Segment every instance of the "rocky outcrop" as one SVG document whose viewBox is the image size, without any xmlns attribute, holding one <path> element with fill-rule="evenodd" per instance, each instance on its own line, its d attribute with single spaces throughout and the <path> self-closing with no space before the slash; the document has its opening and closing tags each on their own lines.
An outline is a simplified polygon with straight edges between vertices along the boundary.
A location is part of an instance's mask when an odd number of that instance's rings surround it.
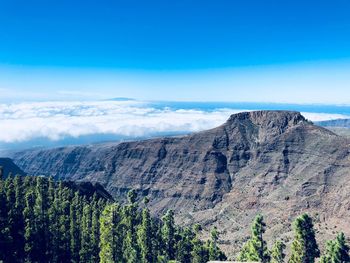
<svg viewBox="0 0 350 263">
<path fill-rule="evenodd" d="M 140 141 L 110 144 L 70 147 L 45 150 L 36 150 L 20 152 L 14 156 L 16 163 L 29 174 L 51 175 L 55 177 L 77 181 L 99 182 L 117 199 L 124 198 L 128 189 L 136 189 L 141 196 L 149 196 L 151 200 L 150 207 L 154 213 L 162 213 L 167 209 L 174 209 L 179 223 L 188 224 L 199 222 L 206 226 L 217 225 L 222 234 L 223 247 L 235 248 L 240 247 L 233 241 L 242 242 L 248 233 L 251 220 L 257 213 L 262 212 L 266 217 L 269 228 L 267 235 L 272 239 L 285 232 L 284 239 L 289 239 L 291 221 L 302 212 L 307 211 L 316 217 L 317 225 L 321 238 L 329 237 L 335 231 L 341 229 L 350 235 L 349 225 L 350 221 L 350 173 L 350 141 L 330 131 L 309 122 L 298 112 L 278 111 L 255 111 L 232 115 L 226 123 L 214 129 L 180 137 L 162 138 Z"/>
</svg>

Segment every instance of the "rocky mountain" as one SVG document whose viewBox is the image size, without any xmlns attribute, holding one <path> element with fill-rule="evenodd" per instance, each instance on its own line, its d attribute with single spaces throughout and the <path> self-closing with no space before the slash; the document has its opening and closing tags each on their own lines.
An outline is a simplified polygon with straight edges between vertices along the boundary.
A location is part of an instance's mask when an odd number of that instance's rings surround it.
<svg viewBox="0 0 350 263">
<path fill-rule="evenodd" d="M 332 120 L 316 122 L 316 124 L 325 127 L 335 127 L 350 128 L 350 119 L 335 119 L 337 120 Z"/>
<path fill-rule="evenodd" d="M 315 124 L 326 128 L 341 136 L 342 136 L 350 138 L 350 119 L 335 119 L 337 120 L 333 120 L 325 121 L 315 122 Z"/>
<path fill-rule="evenodd" d="M 10 158 L 0 158 L 0 167 L 2 167 L 2 175 L 5 179 L 9 174 L 16 175 L 25 175 L 25 172 L 22 170 L 15 164 L 13 162 Z"/>
<path fill-rule="evenodd" d="M 162 213 L 167 209 L 174 209 L 179 223 L 186 224 L 198 222 L 208 227 L 216 225 L 221 233 L 222 247 L 234 252 L 246 238 L 249 232 L 249 225 L 256 214 L 262 212 L 265 216 L 268 227 L 267 235 L 271 241 L 280 236 L 288 241 L 290 237 L 290 223 L 298 215 L 306 211 L 315 217 L 319 239 L 328 238 L 340 229 L 350 236 L 350 144 L 350 140 L 309 122 L 299 112 L 279 111 L 257 111 L 233 114 L 227 122 L 217 128 L 185 136 L 110 144 L 70 147 L 45 150 L 37 150 L 18 152 L 14 157 L 15 162 L 29 174 L 51 175 L 69 180 L 99 182 L 117 199 L 124 198 L 128 189 L 136 189 L 141 196 L 150 196 L 150 207 L 154 213 Z"/>
</svg>

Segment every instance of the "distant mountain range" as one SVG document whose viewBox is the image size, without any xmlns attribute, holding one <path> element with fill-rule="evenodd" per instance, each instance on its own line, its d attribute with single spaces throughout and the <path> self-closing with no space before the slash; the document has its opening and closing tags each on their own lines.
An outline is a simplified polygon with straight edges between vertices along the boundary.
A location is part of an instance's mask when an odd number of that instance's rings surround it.
<svg viewBox="0 0 350 263">
<path fill-rule="evenodd" d="M 134 101 L 136 100 L 132 98 L 122 97 L 115 97 L 117 98 L 112 98 L 107 100 L 114 101 L 121 101 L 119 102 L 128 101 Z"/>
<path fill-rule="evenodd" d="M 350 119 L 335 119 L 337 120 L 332 120 L 316 122 L 316 124 L 325 127 L 335 127 L 350 128 Z"/>
<path fill-rule="evenodd" d="M 233 253 L 247 237 L 250 223 L 257 213 L 264 213 L 268 226 L 267 236 L 271 239 L 282 238 L 288 242 L 290 238 L 290 223 L 295 217 L 303 212 L 307 212 L 314 216 L 319 238 L 328 239 L 337 231 L 341 230 L 350 235 L 350 146 L 350 140 L 309 122 L 299 112 L 283 111 L 254 111 L 234 114 L 222 125 L 213 129 L 185 136 L 159 138 L 129 142 L 55 148 L 46 150 L 33 150 L 17 152 L 13 157 L 16 164 L 30 175 L 48 175 L 67 180 L 98 182 L 117 200 L 123 200 L 130 189 L 136 189 L 140 197 L 149 196 L 151 201 L 149 205 L 153 213 L 158 214 L 168 209 L 175 210 L 177 221 L 182 224 L 191 224 L 198 222 L 207 227 L 216 225 L 221 233 L 222 247 L 230 249 Z"/>
</svg>

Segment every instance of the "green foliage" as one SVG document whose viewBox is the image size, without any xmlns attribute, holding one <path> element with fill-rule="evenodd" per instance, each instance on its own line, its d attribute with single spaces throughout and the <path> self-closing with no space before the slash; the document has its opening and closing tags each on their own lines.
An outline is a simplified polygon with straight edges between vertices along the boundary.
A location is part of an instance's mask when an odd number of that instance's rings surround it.
<svg viewBox="0 0 350 263">
<path fill-rule="evenodd" d="M 293 224 L 293 227 L 295 235 L 291 248 L 291 256 L 288 263 L 311 263 L 315 262 L 315 258 L 319 257 L 320 253 L 318 247 L 315 237 L 315 232 L 313 226 L 312 218 L 306 214 L 303 214 L 296 219 Z"/>
<path fill-rule="evenodd" d="M 190 228 L 183 229 L 175 225 L 173 212 L 169 211 L 162 220 L 152 218 L 147 207 L 140 211 L 137 202 L 137 196 L 135 190 L 128 193 L 129 203 L 124 207 L 96 195 L 90 196 L 67 186 L 62 182 L 54 182 L 52 178 L 34 177 L 9 177 L 5 180 L 0 180 L 0 262 L 20 263 L 25 262 L 96 262 L 111 263 L 138 262 L 145 263 L 177 261 L 186 263 L 195 262 L 208 262 L 208 249 L 205 245 Z M 217 237 L 212 240 L 212 249 L 214 254 L 224 255 L 216 245 Z M 149 200 L 145 199 L 143 204 L 147 205 Z"/>
<path fill-rule="evenodd" d="M 138 244 L 140 249 L 141 258 L 141 262 L 146 263 L 148 263 L 153 262 L 154 258 L 153 256 L 154 254 L 152 250 L 152 232 L 151 219 L 149 211 L 146 207 L 142 212 L 142 220 L 137 233 L 138 240 Z"/>
<path fill-rule="evenodd" d="M 196 224 L 194 227 L 194 231 L 195 231 L 194 237 L 192 241 L 192 244 L 193 248 L 191 253 L 192 257 L 192 262 L 195 263 L 206 263 L 209 259 L 209 255 L 207 246 L 204 245 L 200 240 L 198 236 L 200 231 L 202 229 L 200 225 Z"/>
<path fill-rule="evenodd" d="M 211 240 L 209 240 L 208 245 L 209 260 L 226 260 L 226 257 L 219 248 L 218 245 L 219 234 L 216 227 L 214 227 L 211 232 Z"/>
<path fill-rule="evenodd" d="M 2 255 L 4 261 L 8 261 L 7 251 L 11 245 L 12 241 L 11 239 L 9 226 L 8 219 L 8 205 L 6 195 L 6 189 L 4 183 L 4 181 L 0 181 L 0 255 Z"/>
<path fill-rule="evenodd" d="M 349 250 L 349 246 L 346 243 L 346 241 L 344 233 L 339 233 L 336 238 L 335 240 L 328 241 L 326 245 L 326 249 L 325 252 L 320 259 L 320 262 L 327 263 L 335 263 L 350 262 Z"/>
<path fill-rule="evenodd" d="M 162 238 L 164 243 L 165 256 L 166 255 L 168 259 L 174 259 L 175 255 L 175 227 L 174 214 L 172 210 L 169 210 L 163 218 L 162 234 Z"/>
<path fill-rule="evenodd" d="M 128 200 L 130 204 L 134 204 L 136 201 L 137 196 L 136 191 L 132 189 L 132 191 L 131 189 L 128 193 Z"/>
<path fill-rule="evenodd" d="M 36 254 L 36 250 L 38 250 L 37 244 L 36 241 L 38 239 L 36 225 L 35 215 L 33 209 L 35 202 L 35 198 L 34 194 L 32 190 L 30 190 L 26 193 L 25 198 L 25 207 L 23 213 L 24 220 L 25 224 L 25 230 L 24 234 L 25 242 L 25 257 L 26 261 L 33 262 L 37 261 Z"/>
<path fill-rule="evenodd" d="M 101 263 L 105 263 L 120 262 L 122 261 L 122 252 L 120 246 L 120 241 L 121 237 L 119 232 L 118 234 L 118 225 L 120 221 L 119 214 L 119 206 L 116 204 L 112 204 L 106 206 L 102 212 L 100 219 L 100 252 L 99 254 Z"/>
<path fill-rule="evenodd" d="M 92 227 L 92 214 L 91 207 L 89 204 L 85 204 L 83 211 L 81 222 L 81 248 L 79 253 L 81 262 L 89 262 L 93 263 L 92 258 L 94 258 L 93 251 L 93 242 L 91 242 L 92 232 L 91 233 Z"/>
<path fill-rule="evenodd" d="M 276 241 L 269 252 L 267 248 L 266 243 L 263 239 L 263 235 L 265 231 L 265 224 L 261 215 L 258 215 L 255 219 L 252 225 L 252 231 L 251 238 L 245 243 L 237 257 L 238 261 L 252 261 L 278 263 L 285 262 L 285 253 L 286 245 L 281 241 Z M 314 263 L 316 258 L 320 257 L 320 254 L 316 240 L 312 218 L 305 213 L 297 218 L 293 223 L 293 228 L 295 236 L 291 246 L 290 257 L 288 261 L 290 263 Z M 346 243 L 346 239 L 344 233 L 339 233 L 335 240 L 328 241 L 326 245 L 326 250 L 318 262 L 325 263 L 333 263 L 350 262 L 349 247 Z"/>
<path fill-rule="evenodd" d="M 136 243 L 134 242 L 135 238 L 131 231 L 127 231 L 126 236 L 125 240 L 124 238 L 123 256 L 124 262 L 131 263 L 135 263 L 139 262 L 138 248 Z"/>
<path fill-rule="evenodd" d="M 263 215 L 257 215 L 253 222 L 251 229 L 251 236 L 249 240 L 245 243 L 241 251 L 238 256 L 238 260 L 243 261 L 251 261 L 268 262 L 270 259 L 269 251 L 268 251 L 266 242 L 263 238 L 263 234 L 265 233 L 265 228 L 266 226 L 263 219 Z"/>
<path fill-rule="evenodd" d="M 177 240 L 178 239 L 176 251 L 177 251 L 176 256 L 176 260 L 179 262 L 190 263 L 191 261 L 191 252 L 193 248 L 192 243 L 192 239 L 194 238 L 194 234 L 192 232 L 190 228 L 185 228 L 183 232 L 178 234 Z"/>
<path fill-rule="evenodd" d="M 271 263 L 283 263 L 285 258 L 285 254 L 284 251 L 286 247 L 286 246 L 282 241 L 278 240 L 274 243 L 274 244 L 271 250 Z"/>
<path fill-rule="evenodd" d="M 219 234 L 216 228 L 212 229 L 210 239 L 204 243 L 200 238 L 201 225 L 195 225 L 191 228 L 179 228 L 175 223 L 173 210 L 168 211 L 162 219 L 152 218 L 147 207 L 149 200 L 145 198 L 141 210 L 138 205 L 136 191 L 130 191 L 128 195 L 129 203 L 123 206 L 95 195 L 90 196 L 72 188 L 61 182 L 54 182 L 52 178 L 34 177 L 9 177 L 4 180 L 0 180 L 0 262 L 20 263 L 25 262 L 92 262 L 115 263 L 133 262 L 149 263 L 158 262 L 205 263 L 211 260 L 226 260 L 225 256 L 219 248 Z M 263 238 L 266 226 L 262 216 L 258 215 L 253 222 L 251 229 L 251 237 L 243 247 L 238 257 L 239 261 L 254 261 L 278 263 L 284 262 L 285 256 L 285 244 L 277 240 L 269 253 L 266 242 Z M 295 237 L 292 243 L 289 263 L 313 263 L 319 255 L 312 220 L 308 215 L 304 214 L 296 219 L 293 224 Z M 334 240 L 327 242 L 325 252 L 319 260 L 323 263 L 341 263 L 350 262 L 349 249 L 344 234 L 340 232 Z"/>
</svg>

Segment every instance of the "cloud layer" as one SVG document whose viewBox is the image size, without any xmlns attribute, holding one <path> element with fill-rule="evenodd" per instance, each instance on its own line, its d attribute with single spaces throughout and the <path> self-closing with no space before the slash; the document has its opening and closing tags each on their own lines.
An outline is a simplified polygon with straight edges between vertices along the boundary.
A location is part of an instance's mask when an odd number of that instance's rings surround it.
<svg viewBox="0 0 350 263">
<path fill-rule="evenodd" d="M 169 108 L 157 109 L 139 102 L 125 102 L 102 101 L 98 102 L 44 102 L 36 103 L 0 104 L 0 119 L 1 123 L 0 136 L 0 142 L 20 142 L 37 138 L 48 138 L 51 140 L 58 140 L 68 137 L 76 137 L 94 134 L 114 134 L 122 136 L 133 137 L 152 135 L 159 133 L 190 132 L 203 130 L 214 127 L 222 123 L 233 113 L 238 111 L 224 109 L 215 111 L 207 112 L 196 110 L 170 110 Z"/>
<path fill-rule="evenodd" d="M 215 127 L 225 122 L 231 114 L 236 113 L 243 110 L 235 109 L 218 109 L 209 111 L 192 109 L 182 109 L 158 108 L 154 107 L 150 104 L 134 101 L 106 101 L 84 102 L 42 102 L 28 103 L 0 104 L 0 143 L 16 143 L 41 138 L 57 141 L 68 137 L 77 138 L 81 136 L 111 134 L 123 137 L 141 137 L 162 134 L 166 134 L 199 131 Z M 303 113 L 307 118 L 314 121 L 342 118 L 349 117 L 341 114 L 311 113 Z"/>
</svg>

